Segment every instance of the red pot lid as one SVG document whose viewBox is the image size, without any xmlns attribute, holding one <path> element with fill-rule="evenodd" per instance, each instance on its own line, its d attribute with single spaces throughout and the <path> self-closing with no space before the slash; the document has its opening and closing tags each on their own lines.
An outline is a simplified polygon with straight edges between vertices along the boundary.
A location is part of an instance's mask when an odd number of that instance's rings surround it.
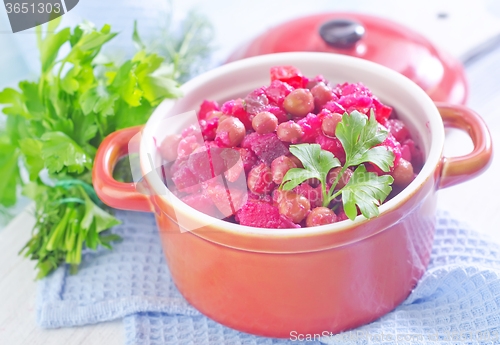
<svg viewBox="0 0 500 345">
<path fill-rule="evenodd" d="M 390 68 L 408 77 L 425 90 L 434 101 L 465 104 L 467 97 L 467 84 L 463 67 L 460 62 L 448 54 L 438 49 L 421 35 L 397 23 L 378 17 L 353 13 L 329 13 L 300 18 L 287 22 L 269 30 L 243 48 L 238 50 L 229 58 L 228 62 L 248 57 L 272 53 L 302 51 L 321 52 L 327 52 L 348 55 L 369 60 Z"/>
</svg>

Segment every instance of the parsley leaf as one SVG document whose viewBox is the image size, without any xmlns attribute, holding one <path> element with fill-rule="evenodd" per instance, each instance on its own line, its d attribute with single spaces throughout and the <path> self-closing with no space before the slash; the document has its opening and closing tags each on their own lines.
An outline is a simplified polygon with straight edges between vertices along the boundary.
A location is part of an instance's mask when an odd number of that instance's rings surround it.
<svg viewBox="0 0 500 345">
<path fill-rule="evenodd" d="M 357 215 L 356 205 L 358 206 L 361 212 L 367 219 L 379 215 L 378 205 L 380 206 L 392 189 L 389 185 L 393 183 L 393 177 L 388 175 L 377 176 L 375 173 L 367 172 L 365 165 L 360 165 L 354 172 L 349 181 L 342 190 L 342 201 L 344 206 L 344 210 L 347 216 L 353 221 Z"/>
<path fill-rule="evenodd" d="M 331 169 L 341 166 L 340 162 L 331 152 L 324 150 L 317 144 L 303 144 L 290 146 L 290 152 L 300 160 L 305 168 L 292 168 L 286 173 L 280 188 L 287 190 L 291 190 L 310 178 L 317 178 L 321 182 L 323 194 L 323 207 L 328 207 L 333 199 L 342 194 L 342 200 L 346 214 L 352 221 L 357 215 L 356 205 L 367 219 L 379 214 L 378 208 L 386 198 L 392 189 L 393 178 L 389 175 L 379 176 L 373 173 L 368 173 L 363 163 L 372 163 L 380 167 L 383 171 L 388 172 L 393 165 L 394 154 L 385 148 L 378 145 L 386 140 L 388 133 L 384 130 L 380 130 L 372 110 L 370 118 L 354 110 L 351 114 L 344 113 L 342 120 L 336 127 L 336 136 L 341 142 L 346 154 L 346 162 L 337 175 L 336 179 L 331 186 L 327 186 L 327 176 Z M 358 166 L 347 184 L 334 194 L 336 185 L 346 170 L 352 166 Z"/>
<path fill-rule="evenodd" d="M 24 194 L 35 200 L 38 219 L 31 238 L 24 249 L 25 255 L 37 261 L 38 278 L 44 277 L 64 262 L 70 264 L 73 273 L 81 260 L 82 246 L 95 249 L 99 244 L 111 249 L 110 242 L 119 238 L 105 232 L 118 222 L 107 207 L 101 203 L 91 185 L 92 165 L 97 149 L 104 138 L 116 130 L 145 123 L 156 107 L 163 99 L 180 97 L 179 78 L 188 78 L 186 62 L 206 54 L 210 38 L 199 36 L 200 30 L 175 30 L 176 34 L 163 36 L 160 41 L 165 46 L 165 38 L 181 33 L 179 46 L 173 46 L 169 54 L 161 54 L 160 49 L 151 49 L 140 38 L 135 25 L 132 39 L 139 51 L 132 58 L 119 64 L 112 55 L 105 59 L 100 52 L 116 35 L 108 24 L 99 29 L 86 20 L 74 28 L 56 29 L 61 21 L 60 16 L 43 26 L 36 26 L 37 41 L 41 63 L 40 75 L 37 81 L 20 81 L 18 89 L 7 88 L 0 92 L 0 104 L 5 104 L 2 110 L 7 116 L 6 126 L 0 133 L 0 207 L 15 205 L 17 192 L 21 185 Z M 22 181 L 18 166 L 25 167 L 29 174 L 29 181 Z M 194 28 L 207 28 L 205 21 L 191 22 Z M 48 173 L 48 178 L 41 178 Z"/>
<path fill-rule="evenodd" d="M 293 169 L 288 170 L 283 179 L 281 188 L 284 190 L 291 190 L 302 183 L 308 179 L 312 178 L 316 178 L 318 175 L 316 172 L 305 169 L 295 168 L 291 168 Z"/>
<path fill-rule="evenodd" d="M 6 206 L 13 206 L 16 201 L 16 187 L 18 183 L 19 176 L 18 167 L 19 150 L 10 144 L 0 142 L 0 177 L 1 175 L 0 184 L 0 203 Z"/>
<path fill-rule="evenodd" d="M 48 30 L 46 35 L 44 39 L 41 38 L 41 30 L 39 25 L 36 28 L 37 33 L 39 36 L 41 60 L 42 64 L 42 72 L 44 73 L 49 71 L 53 66 L 58 54 L 59 50 L 62 46 L 65 43 L 69 40 L 70 36 L 70 28 L 66 28 L 55 34 Z"/>
<path fill-rule="evenodd" d="M 75 142 L 65 134 L 61 132 L 49 132 L 44 134 L 41 138 L 43 142 L 41 151 L 42 157 L 45 161 L 46 166 L 51 173 L 55 173 L 59 172 L 66 167 L 69 172 L 73 172 L 82 173 L 86 168 L 91 170 L 92 164 L 92 158 L 88 156 L 86 152 Z"/>
<path fill-rule="evenodd" d="M 288 171 L 284 176 L 281 188 L 285 190 L 291 190 L 306 180 L 312 178 L 317 178 L 325 185 L 328 172 L 333 168 L 341 166 L 339 161 L 331 152 L 322 150 L 320 144 L 303 144 L 299 145 L 290 145 L 290 152 L 298 158 L 303 163 L 304 169 L 295 168 Z"/>
<path fill-rule="evenodd" d="M 337 137 L 341 142 L 346 153 L 346 165 L 351 166 L 358 165 L 362 163 L 369 162 L 373 163 L 385 172 L 388 172 L 393 165 L 394 158 L 394 154 L 383 147 L 375 147 L 383 142 L 387 137 L 387 131 L 383 130 L 378 130 L 378 124 L 371 109 L 370 119 L 365 115 L 355 111 L 350 114 L 344 113 L 342 120 L 338 125 L 335 133 Z"/>
<path fill-rule="evenodd" d="M 137 25 L 137 21 L 134 21 L 134 26 L 133 37 L 132 35 L 133 42 L 137 50 L 145 50 L 146 46 L 145 45 L 142 41 L 138 33 Z"/>
<path fill-rule="evenodd" d="M 0 94 L 0 103 L 9 104 L 9 106 L 4 107 L 2 110 L 5 114 L 10 115 L 8 114 L 21 115 L 27 117 L 30 115 L 26 111 L 24 107 L 24 103 L 22 97 L 22 96 L 19 92 L 15 90 L 10 88 L 5 88 Z"/>
<path fill-rule="evenodd" d="M 21 151 L 24 156 L 27 169 L 30 175 L 30 180 L 36 180 L 40 172 L 44 167 L 45 163 L 42 157 L 42 141 L 28 138 L 19 141 Z"/>
</svg>

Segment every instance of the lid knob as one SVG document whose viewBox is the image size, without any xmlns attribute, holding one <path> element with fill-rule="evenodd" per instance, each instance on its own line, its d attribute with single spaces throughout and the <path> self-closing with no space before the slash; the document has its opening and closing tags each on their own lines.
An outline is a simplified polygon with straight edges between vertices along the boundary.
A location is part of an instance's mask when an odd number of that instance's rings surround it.
<svg viewBox="0 0 500 345">
<path fill-rule="evenodd" d="M 365 29 L 362 24 L 359 23 L 352 20 L 344 19 L 336 19 L 327 22 L 322 25 L 319 30 L 320 35 L 324 41 L 324 42 L 333 47 L 338 48 L 350 48 L 358 41 L 362 38 L 365 32 Z"/>
</svg>

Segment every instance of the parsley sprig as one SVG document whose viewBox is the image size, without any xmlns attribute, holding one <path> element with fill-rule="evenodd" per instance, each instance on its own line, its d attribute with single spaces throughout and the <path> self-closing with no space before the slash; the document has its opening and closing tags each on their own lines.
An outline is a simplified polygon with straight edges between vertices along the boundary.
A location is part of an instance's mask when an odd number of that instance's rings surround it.
<svg viewBox="0 0 500 345">
<path fill-rule="evenodd" d="M 336 136 L 341 142 L 346 154 L 346 161 L 344 165 L 330 152 L 322 149 L 319 144 L 302 144 L 290 146 L 290 152 L 302 162 L 304 168 L 292 168 L 285 175 L 281 186 L 282 190 L 291 190 L 308 179 L 315 178 L 321 182 L 323 197 L 323 206 L 328 207 L 332 201 L 341 194 L 345 213 L 352 221 L 357 215 L 357 207 L 366 218 L 378 216 L 379 212 L 378 208 L 390 193 L 392 189 L 393 178 L 389 175 L 378 176 L 374 173 L 368 172 L 362 163 L 373 163 L 383 171 L 388 172 L 393 165 L 394 154 L 382 146 L 377 146 L 387 138 L 388 132 L 378 128 L 378 124 L 372 111 L 369 117 L 354 110 L 351 114 L 344 113 L 342 120 L 336 127 Z M 357 166 L 348 183 L 342 188 L 335 192 L 335 188 L 348 167 Z M 339 167 L 343 167 L 328 190 L 327 177 L 330 170 Z"/>
<path fill-rule="evenodd" d="M 108 24 L 99 29 L 91 23 L 84 22 L 74 28 L 58 28 L 61 16 L 49 22 L 47 26 L 36 28 L 41 63 L 40 75 L 36 80 L 19 82 L 18 89 L 6 88 L 0 92 L 0 103 L 5 105 L 2 110 L 7 117 L 5 127 L 0 129 L 0 205 L 6 207 L 15 205 L 19 191 L 34 200 L 37 221 L 30 240 L 22 250 L 27 257 L 37 261 L 38 278 L 42 278 L 64 263 L 69 264 L 74 273 L 81 261 L 82 249 L 96 249 L 98 245 L 111 248 L 110 243 L 120 237 L 105 231 L 119 222 L 98 198 L 92 186 L 92 167 L 97 148 L 105 137 L 116 130 L 145 123 L 157 105 L 165 98 L 176 98 L 180 96 L 179 79 L 188 79 L 189 65 L 186 60 L 206 56 L 210 41 L 208 36 L 203 43 L 189 38 L 196 32 L 190 26 L 180 31 L 179 40 L 186 43 L 182 45 L 183 52 L 177 52 L 175 46 L 171 53 L 177 56 L 176 60 L 148 48 L 142 41 L 135 26 L 132 39 L 139 51 L 130 59 L 122 63 L 105 58 L 101 51 L 116 35 Z M 130 173 L 130 168 L 118 171 L 114 176 L 121 180 Z M 207 25 L 196 20 L 195 30 L 205 30 Z"/>
</svg>

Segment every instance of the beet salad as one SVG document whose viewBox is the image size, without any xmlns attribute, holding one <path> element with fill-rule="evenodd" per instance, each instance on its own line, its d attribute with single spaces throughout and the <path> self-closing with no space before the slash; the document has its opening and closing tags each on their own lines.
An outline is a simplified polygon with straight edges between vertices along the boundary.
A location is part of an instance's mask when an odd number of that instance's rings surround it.
<svg viewBox="0 0 500 345">
<path fill-rule="evenodd" d="M 216 218 L 243 225 L 262 228 L 294 228 L 324 225 L 354 218 L 361 214 L 368 218 L 379 215 L 378 207 L 410 184 L 423 164 L 423 156 L 404 122 L 399 119 L 391 107 L 382 103 L 363 83 L 332 84 L 321 75 L 308 79 L 294 66 L 278 66 L 270 69 L 270 84 L 256 89 L 242 99 L 229 100 L 220 106 L 216 101 L 206 100 L 199 106 L 198 123 L 187 128 L 182 133 L 167 136 L 159 145 L 159 151 L 165 163 L 164 170 L 165 181 L 170 191 L 191 207 Z"/>
</svg>

